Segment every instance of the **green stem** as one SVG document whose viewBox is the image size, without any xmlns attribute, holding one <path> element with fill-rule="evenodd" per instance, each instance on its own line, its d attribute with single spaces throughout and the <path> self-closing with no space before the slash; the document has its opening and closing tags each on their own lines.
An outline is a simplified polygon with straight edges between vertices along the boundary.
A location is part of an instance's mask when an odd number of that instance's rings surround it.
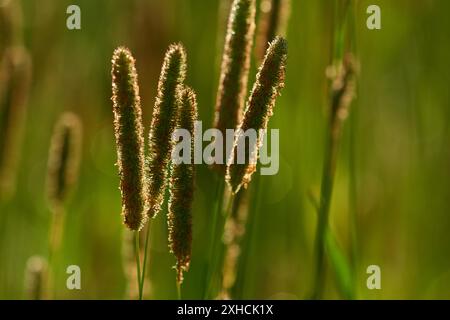
<svg viewBox="0 0 450 320">
<path fill-rule="evenodd" d="M 177 290 L 177 299 L 180 300 L 181 300 L 181 282 L 180 284 L 177 280 L 176 282 Z"/>
<path fill-rule="evenodd" d="M 147 228 L 146 235 L 144 250 L 144 254 L 142 270 L 142 275 L 140 279 L 139 292 L 142 293 L 144 292 L 144 288 L 145 278 L 146 269 L 148 252 L 148 247 L 150 231 L 151 223 L 151 218 L 148 222 Z"/>
<path fill-rule="evenodd" d="M 242 253 L 239 261 L 235 288 L 234 290 L 236 299 L 243 299 L 249 296 L 249 291 L 250 291 L 248 283 L 253 283 L 248 279 L 253 275 L 250 262 L 250 253 L 253 252 L 254 239 L 256 238 L 257 228 L 257 216 L 260 209 L 260 206 L 262 194 L 262 189 L 260 185 L 262 183 L 260 175 L 256 175 L 252 185 L 251 194 L 252 201 L 248 212 L 246 232 L 243 237 L 242 242 Z"/>
<path fill-rule="evenodd" d="M 212 228 L 211 228 L 209 252 L 208 253 L 208 266 L 206 275 L 206 279 L 204 297 L 206 299 L 208 299 L 211 288 L 211 284 L 213 269 L 211 263 L 214 259 L 214 250 L 216 245 L 215 243 L 216 239 L 216 235 L 218 232 L 219 226 L 218 224 L 220 212 L 223 200 L 224 186 L 224 180 L 219 177 L 219 180 L 216 185 L 215 197 L 214 198 L 215 200 L 213 210 Z"/>
<path fill-rule="evenodd" d="M 136 260 L 137 276 L 138 280 L 139 296 L 139 300 L 142 300 L 142 292 L 140 284 L 141 282 L 140 260 L 139 245 L 139 231 L 135 231 L 135 252 Z"/>
<path fill-rule="evenodd" d="M 335 170 L 336 166 L 339 141 L 340 136 L 339 132 L 340 122 L 332 122 L 330 126 L 330 130 L 327 136 L 326 146 L 327 145 L 322 177 L 321 196 L 319 206 L 319 214 L 316 235 L 316 240 L 315 244 L 316 248 L 316 270 L 314 290 L 313 295 L 313 299 L 320 299 L 323 289 L 325 277 L 325 265 L 324 261 L 325 245 L 326 230 L 328 226 L 329 214 L 334 181 Z"/>
</svg>

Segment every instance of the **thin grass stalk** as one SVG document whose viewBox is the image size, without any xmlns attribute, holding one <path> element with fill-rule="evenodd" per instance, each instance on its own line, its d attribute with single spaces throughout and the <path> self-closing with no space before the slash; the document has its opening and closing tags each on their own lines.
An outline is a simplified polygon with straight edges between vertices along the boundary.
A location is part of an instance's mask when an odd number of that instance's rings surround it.
<svg viewBox="0 0 450 320">
<path fill-rule="evenodd" d="M 241 250 L 241 242 L 242 238 L 245 234 L 247 219 L 248 215 L 246 203 L 246 199 L 249 191 L 244 189 L 236 194 L 232 205 L 231 212 L 227 218 L 225 223 L 225 227 L 223 239 L 225 247 L 224 254 L 224 258 L 222 270 L 222 276 L 221 287 L 218 299 L 227 300 L 231 299 L 231 291 L 233 288 L 236 280 L 237 268 L 238 263 Z"/>
<path fill-rule="evenodd" d="M 220 203 L 222 204 L 219 209 L 217 215 L 218 215 L 215 241 L 212 248 L 213 253 L 211 270 L 209 277 L 209 282 L 207 282 L 208 289 L 207 290 L 207 298 L 210 299 L 216 298 L 218 296 L 218 292 L 221 288 L 221 267 L 223 264 L 224 255 L 225 251 L 225 245 L 223 241 L 223 233 L 225 226 L 226 221 L 231 213 L 231 209 L 233 205 L 234 199 L 234 194 L 228 193 L 228 197 L 222 197 Z M 222 194 L 226 195 L 226 192 L 222 192 Z"/>
<path fill-rule="evenodd" d="M 143 292 L 141 288 L 141 275 L 140 264 L 141 266 L 140 259 L 140 242 L 139 231 L 134 231 L 134 247 L 135 251 L 136 267 L 137 281 L 139 297 L 138 296 L 139 300 L 142 300 L 143 296 Z"/>
<path fill-rule="evenodd" d="M 342 63 L 339 67 L 334 69 L 332 76 L 333 78 L 331 98 L 331 112 L 329 120 L 328 132 L 326 136 L 326 144 L 322 179 L 320 205 L 315 244 L 316 254 L 316 272 L 314 282 L 313 299 L 318 299 L 322 296 L 324 284 L 325 272 L 325 241 L 326 231 L 328 227 L 329 214 L 333 189 L 336 166 L 342 131 L 342 126 L 348 115 L 350 105 L 354 97 L 355 91 L 355 80 L 356 68 L 354 59 L 351 55 L 347 55 Z"/>
<path fill-rule="evenodd" d="M 211 239 L 208 251 L 208 260 L 207 260 L 210 264 L 207 266 L 204 289 L 203 297 L 206 299 L 210 298 L 211 284 L 212 275 L 214 271 L 214 265 L 210 262 L 214 261 L 214 250 L 216 247 L 216 243 L 221 240 L 217 238 L 220 231 L 220 225 L 219 221 L 221 213 L 221 209 L 223 206 L 223 200 L 225 188 L 225 182 L 223 179 L 219 178 L 216 186 L 216 190 L 214 194 L 213 214 L 212 218 L 211 227 L 212 225 L 211 232 L 209 239 Z"/>
<path fill-rule="evenodd" d="M 357 269 L 359 257 L 358 256 L 358 208 L 357 201 L 358 197 L 357 184 L 356 138 L 357 131 L 358 107 L 355 102 L 349 120 L 350 141 L 349 142 L 349 161 L 348 163 L 350 176 L 349 181 L 349 206 L 350 210 L 349 221 L 349 225 L 351 244 L 351 264 L 353 271 L 353 283 L 357 283 Z M 357 18 L 357 1 L 350 1 L 350 9 L 349 18 L 350 24 L 349 29 L 350 37 L 350 47 L 352 52 L 356 55 L 358 54 L 356 34 Z M 353 286 L 354 294 L 357 298 L 358 293 L 357 290 L 357 286 Z M 358 86 L 356 89 L 356 96 L 358 96 Z"/>
<path fill-rule="evenodd" d="M 156 101 L 154 107 L 149 139 L 149 154 L 147 168 L 147 177 L 149 180 L 149 190 L 147 194 L 147 199 L 149 203 L 149 208 L 147 214 L 149 218 L 154 218 L 161 209 L 165 195 L 168 177 L 168 167 L 173 146 L 172 135 L 176 125 L 177 107 L 177 92 L 183 84 L 186 76 L 186 53 L 184 47 L 180 44 L 175 44 L 170 46 L 165 56 L 159 81 Z"/>
<path fill-rule="evenodd" d="M 139 281 L 139 275 L 137 272 L 135 248 L 135 232 L 128 230 L 124 230 L 122 241 L 122 262 L 124 275 L 127 281 L 127 287 L 125 295 L 125 299 L 138 300 L 139 298 L 139 286 L 143 287 L 141 288 L 143 297 L 149 296 L 152 294 L 152 290 L 150 280 L 144 271 L 146 269 L 145 252 L 149 245 L 148 236 L 151 232 L 149 229 L 151 225 L 151 221 L 149 221 L 139 233 L 139 257 L 144 256 L 144 262 L 142 263 L 141 276 Z M 143 278 L 146 284 L 147 285 L 143 286 Z"/>
<path fill-rule="evenodd" d="M 256 44 L 256 56 L 258 61 L 262 61 L 264 57 L 269 44 L 274 40 L 277 35 L 285 37 L 290 13 L 291 0 L 262 0 L 260 4 L 260 12 Z"/>
<path fill-rule="evenodd" d="M 66 112 L 61 115 L 56 124 L 54 130 L 49 151 L 47 177 L 46 185 L 47 189 L 47 197 L 52 213 L 49 234 L 48 273 L 46 291 L 49 298 L 54 295 L 53 284 L 55 276 L 53 273 L 55 261 L 55 257 L 58 253 L 61 245 L 64 230 L 65 212 L 65 205 L 78 180 L 81 157 L 82 129 L 81 119 L 75 114 L 70 112 Z"/>
<path fill-rule="evenodd" d="M 241 241 L 241 252 L 237 263 L 236 278 L 234 286 L 231 290 L 232 297 L 239 300 L 249 296 L 250 287 L 249 284 L 253 283 L 252 277 L 253 275 L 251 261 L 250 257 L 254 247 L 257 233 L 258 216 L 261 206 L 262 190 L 261 185 L 262 183 L 261 176 L 257 175 L 254 182 L 251 187 L 250 202 L 247 217 L 247 227 Z"/>
<path fill-rule="evenodd" d="M 144 250 L 143 256 L 144 256 L 143 260 L 142 273 L 140 281 L 140 285 L 139 289 L 143 296 L 145 293 L 145 283 L 146 279 L 148 281 L 146 278 L 146 273 L 148 256 L 150 232 L 151 226 L 151 219 L 147 224 L 147 230 L 146 230 Z"/>
</svg>

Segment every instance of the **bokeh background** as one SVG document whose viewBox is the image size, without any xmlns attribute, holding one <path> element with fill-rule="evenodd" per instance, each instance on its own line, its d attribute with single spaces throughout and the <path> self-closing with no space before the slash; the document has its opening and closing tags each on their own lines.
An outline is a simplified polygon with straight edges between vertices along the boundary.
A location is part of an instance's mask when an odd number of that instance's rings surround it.
<svg viewBox="0 0 450 320">
<path fill-rule="evenodd" d="M 69 201 L 62 247 L 56 261 L 56 297 L 63 299 L 125 299 L 126 283 L 122 266 L 122 238 L 125 231 L 120 214 L 121 209 L 112 121 L 110 61 L 114 47 L 127 45 L 136 56 L 147 136 L 163 54 L 170 43 L 182 42 L 187 49 L 189 66 L 187 81 L 198 93 L 200 119 L 206 124 L 212 123 L 227 13 L 222 11 L 219 0 L 11 0 L 19 3 L 23 14 L 23 42 L 33 58 L 33 77 L 16 188 L 14 197 L 0 202 L 0 299 L 24 299 L 24 279 L 26 260 L 34 254 L 47 255 L 51 214 L 45 194 L 45 180 L 50 139 L 55 121 L 63 111 L 71 110 L 81 117 L 84 126 L 82 162 L 79 182 Z M 361 66 L 358 98 L 345 125 L 331 212 L 331 228 L 344 252 L 351 253 L 349 216 L 357 214 L 357 241 L 358 263 L 355 271 L 359 299 L 450 299 L 450 77 L 449 72 L 450 2 L 442 0 L 358 0 L 356 6 L 356 47 Z M 308 191 L 318 194 L 320 187 L 328 97 L 328 82 L 325 76 L 333 41 L 333 0 L 293 0 L 291 18 L 288 26 L 289 58 L 285 91 L 277 103 L 270 127 L 280 129 L 280 170 L 278 175 L 259 177 L 256 201 L 257 214 L 250 220 L 249 235 L 238 278 L 242 298 L 304 299 L 310 291 L 313 275 L 314 238 L 316 214 L 308 199 Z M 183 298 L 202 298 L 213 205 L 215 174 L 206 166 L 198 166 L 194 210 L 194 235 L 192 264 L 183 284 Z M 176 299 L 174 259 L 168 251 L 166 217 L 161 213 L 153 223 L 149 267 L 153 299 Z M 79 265 L 82 272 L 82 290 L 65 290 L 65 267 L 72 264 Z M 372 32 L 366 28 L 366 7 L 377 3 L 382 9 L 382 30 Z M 380 265 L 382 274 L 382 290 L 369 291 L 366 286 L 366 267 L 373 264 Z M 80 5 L 82 29 L 71 31 L 66 28 L 66 8 L 71 4 Z M 326 298 L 340 298 L 333 275 L 329 269 Z M 256 67 L 254 58 L 250 81 L 254 81 Z"/>
</svg>

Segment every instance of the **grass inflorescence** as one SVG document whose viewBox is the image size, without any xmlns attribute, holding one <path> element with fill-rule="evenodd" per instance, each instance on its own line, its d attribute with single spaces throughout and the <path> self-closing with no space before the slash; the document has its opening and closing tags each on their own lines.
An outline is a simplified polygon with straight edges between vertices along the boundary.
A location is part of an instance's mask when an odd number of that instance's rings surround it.
<svg viewBox="0 0 450 320">
<path fill-rule="evenodd" d="M 197 105 L 196 96 L 192 89 L 185 88 L 179 91 L 178 96 L 179 112 L 177 128 L 187 130 L 191 138 L 190 155 L 190 163 L 186 163 L 172 164 L 170 183 L 170 193 L 168 219 L 169 231 L 169 241 L 170 251 L 175 255 L 177 262 L 175 267 L 177 271 L 177 284 L 181 285 L 183 278 L 183 272 L 189 268 L 191 256 L 192 236 L 192 204 L 194 193 L 194 154 L 195 122 L 197 119 Z"/>
<path fill-rule="evenodd" d="M 226 129 L 235 129 L 242 119 L 245 102 L 251 58 L 251 50 L 253 45 L 255 29 L 255 18 L 256 8 L 255 0 L 234 0 L 229 18 L 224 51 L 222 61 L 219 87 L 216 101 L 214 126 L 221 131 L 225 137 Z M 226 150 L 222 163 L 226 164 L 229 150 Z"/>
<path fill-rule="evenodd" d="M 122 197 L 122 213 L 125 225 L 132 230 L 140 230 L 145 222 L 145 212 L 147 209 L 147 198 L 146 200 L 147 186 L 144 168 L 144 135 L 137 74 L 135 66 L 135 60 L 128 49 L 121 47 L 115 50 L 112 60 L 112 79 L 114 122 L 118 158 L 117 162 L 120 178 L 120 186 Z"/>
<path fill-rule="evenodd" d="M 281 37 L 277 37 L 270 45 L 267 51 L 264 61 L 261 66 L 257 75 L 245 112 L 243 120 L 236 135 L 232 153 L 227 168 L 226 180 L 233 193 L 237 193 L 242 186 L 246 187 L 256 169 L 256 162 L 258 155 L 258 149 L 262 142 L 261 132 L 267 129 L 268 122 L 273 113 L 273 109 L 276 99 L 284 85 L 285 75 L 285 69 L 287 61 L 287 43 L 285 39 Z M 258 136 L 258 140 L 255 145 L 249 145 L 245 153 L 251 158 L 245 163 L 241 164 L 237 162 L 237 151 L 239 144 L 245 143 L 245 137 L 243 133 L 250 129 L 256 130 Z"/>
<path fill-rule="evenodd" d="M 148 215 L 151 218 L 155 217 L 160 210 L 163 202 L 167 184 L 168 172 L 168 166 L 173 146 L 172 139 L 172 134 L 175 128 L 178 104 L 177 103 L 177 92 L 183 84 L 186 76 L 186 53 L 184 47 L 180 44 L 175 44 L 170 46 L 165 56 L 158 85 L 158 90 L 155 104 L 153 110 L 153 116 L 150 129 L 149 146 L 149 152 L 147 168 L 149 183 L 149 189 L 147 195 L 147 199 L 149 204 Z"/>
</svg>

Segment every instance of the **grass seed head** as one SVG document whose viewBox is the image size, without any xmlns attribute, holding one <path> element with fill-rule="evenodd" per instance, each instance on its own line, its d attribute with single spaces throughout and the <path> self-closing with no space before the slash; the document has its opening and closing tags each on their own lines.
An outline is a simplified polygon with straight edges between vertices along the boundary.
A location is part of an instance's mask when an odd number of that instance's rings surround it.
<svg viewBox="0 0 450 320">
<path fill-rule="evenodd" d="M 82 127 L 81 122 L 78 116 L 70 112 L 66 112 L 60 118 L 56 124 L 52 138 L 49 155 L 47 183 L 49 201 L 54 208 L 61 206 L 66 199 L 69 192 L 76 182 L 78 175 L 81 152 L 81 141 Z"/>
<path fill-rule="evenodd" d="M 273 113 L 273 108 L 277 98 L 280 94 L 281 90 L 284 86 L 285 74 L 285 68 L 287 60 L 287 43 L 285 39 L 281 37 L 277 37 L 270 45 L 267 51 L 264 61 L 261 66 L 257 75 L 255 83 L 248 101 L 243 120 L 236 135 L 232 153 L 230 157 L 227 169 L 226 180 L 233 193 L 237 193 L 243 185 L 245 188 L 251 179 L 251 176 L 256 169 L 256 159 L 252 159 L 248 163 L 242 164 L 237 164 L 237 154 L 238 144 L 245 142 L 241 138 L 243 133 L 250 129 L 254 129 L 257 133 L 258 137 L 256 145 L 250 146 L 246 149 L 246 154 L 258 156 L 257 151 L 261 145 L 261 131 L 267 129 L 268 122 Z"/>
<path fill-rule="evenodd" d="M 195 122 L 197 119 L 197 105 L 195 93 L 189 88 L 185 88 L 178 94 L 179 114 L 177 128 L 188 130 L 191 136 L 191 162 L 188 164 L 172 164 L 170 183 L 170 194 L 168 218 L 169 234 L 169 243 L 170 251 L 175 255 L 177 262 L 175 267 L 177 271 L 177 281 L 180 285 L 183 280 L 183 271 L 187 271 L 191 257 L 192 233 L 192 205 L 194 190 L 194 130 Z"/>
<path fill-rule="evenodd" d="M 114 124 L 118 158 L 117 163 L 120 179 L 120 185 L 122 201 L 122 213 L 125 225 L 132 230 L 140 230 L 145 222 L 146 200 L 146 193 L 147 189 L 145 177 L 144 164 L 144 132 L 142 122 L 142 115 L 139 92 L 137 73 L 135 67 L 135 60 L 128 49 L 121 47 L 115 50 L 112 60 L 112 80 Z"/>
<path fill-rule="evenodd" d="M 26 111 L 31 81 L 32 66 L 31 59 L 26 49 L 22 47 L 11 47 L 6 50 L 0 65 L 0 198 L 8 198 L 15 192 L 15 183 L 18 163 L 19 163 L 26 117 Z"/>
<path fill-rule="evenodd" d="M 147 214 L 150 218 L 155 217 L 160 210 L 163 202 L 167 184 L 168 172 L 168 166 L 170 159 L 173 145 L 172 140 L 172 135 L 175 128 L 178 108 L 177 101 L 177 92 L 181 87 L 185 79 L 186 73 L 186 53 L 184 47 L 180 44 L 175 44 L 170 46 L 165 56 L 159 81 L 157 95 L 152 118 L 149 141 L 149 154 L 147 168 L 147 175 L 149 182 L 149 189 L 147 194 L 149 206 Z"/>
<path fill-rule="evenodd" d="M 44 298 L 45 284 L 47 276 L 48 265 L 46 260 L 40 256 L 33 256 L 28 259 L 26 264 L 25 279 L 25 286 L 26 298 L 30 300 L 40 300 Z"/>
<path fill-rule="evenodd" d="M 342 62 L 327 70 L 327 74 L 331 81 L 331 97 L 332 101 L 331 112 L 331 117 L 332 121 L 344 121 L 348 116 L 350 106 L 356 95 L 356 79 L 359 72 L 359 66 L 355 58 L 351 53 L 346 53 Z"/>
<path fill-rule="evenodd" d="M 253 44 L 255 29 L 255 21 L 256 7 L 255 0 L 234 0 L 229 19 L 224 51 L 222 60 L 220 80 L 216 101 L 214 127 L 220 130 L 225 137 L 226 129 L 235 129 L 242 119 L 247 89 L 251 55 L 251 51 Z M 225 154 L 225 162 L 227 156 Z"/>
</svg>

